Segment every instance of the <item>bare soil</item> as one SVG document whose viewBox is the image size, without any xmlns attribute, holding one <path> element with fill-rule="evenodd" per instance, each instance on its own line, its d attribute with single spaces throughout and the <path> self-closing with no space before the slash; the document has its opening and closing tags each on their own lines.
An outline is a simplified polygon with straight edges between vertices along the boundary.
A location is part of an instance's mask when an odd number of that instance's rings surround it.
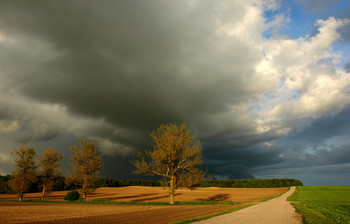
<svg viewBox="0 0 350 224">
<path fill-rule="evenodd" d="M 279 195 L 287 190 L 287 188 L 224 188 L 211 187 L 207 188 L 198 188 L 195 190 L 190 190 L 186 188 L 177 189 L 175 193 L 175 201 L 232 201 L 236 202 L 255 201 L 259 201 L 268 197 Z M 167 189 L 162 187 L 153 187 L 131 186 L 129 187 L 109 188 L 107 187 L 99 188 L 87 195 L 87 200 L 100 199 L 105 199 L 113 201 L 134 202 L 169 202 L 169 193 Z M 49 192 L 47 197 L 44 199 L 54 201 L 63 201 L 64 196 L 66 195 L 68 191 L 56 191 L 54 192 Z M 26 193 L 23 198 L 25 200 L 40 200 L 41 193 Z M 0 194 L 0 200 L 17 200 L 18 196 L 14 194 Z"/>
<path fill-rule="evenodd" d="M 234 206 L 224 205 L 201 205 L 195 206 L 191 205 L 171 206 L 157 206 L 135 205 L 100 205 L 78 204 L 65 204 L 43 203 L 26 203 L 0 202 L 0 223 L 167 223 L 208 214 L 227 209 Z"/>
<path fill-rule="evenodd" d="M 213 213 L 234 207 L 234 205 L 179 205 L 173 206 L 161 205 L 111 205 L 77 204 L 33 203 L 27 202 L 23 203 L 11 202 L 0 202 L 0 223 L 167 223 L 196 217 Z M 238 202 L 259 201 L 265 198 L 275 196 L 285 192 L 288 188 L 250 188 L 200 188 L 193 191 L 186 189 L 177 189 L 175 199 L 177 201 L 233 201 Z M 99 188 L 88 196 L 88 200 L 99 199 L 106 199 L 114 201 L 143 202 L 169 202 L 168 190 L 163 188 L 155 187 L 145 187 L 131 186 L 133 187 L 109 188 Z M 61 201 L 68 191 L 50 192 L 46 200 Z M 24 200 L 38 200 L 40 197 L 40 193 L 29 193 L 24 195 Z M 12 194 L 0 194 L 0 200 L 17 199 L 17 196 Z"/>
</svg>

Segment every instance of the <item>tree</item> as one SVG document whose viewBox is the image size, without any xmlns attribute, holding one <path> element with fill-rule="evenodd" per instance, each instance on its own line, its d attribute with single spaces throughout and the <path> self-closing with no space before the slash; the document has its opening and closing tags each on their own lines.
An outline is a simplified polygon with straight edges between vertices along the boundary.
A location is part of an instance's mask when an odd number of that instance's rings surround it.
<svg viewBox="0 0 350 224">
<path fill-rule="evenodd" d="M 39 175 L 41 176 L 42 196 L 41 200 L 45 200 L 45 193 L 52 189 L 54 185 L 56 180 L 60 175 L 60 170 L 59 172 L 60 165 L 60 161 L 62 158 L 62 154 L 51 148 L 44 149 L 44 153 L 40 159 L 39 163 L 40 171 Z"/>
<path fill-rule="evenodd" d="M 103 165 L 100 154 L 99 150 L 97 147 L 97 142 L 83 138 L 78 140 L 79 146 L 75 145 L 70 148 L 72 155 L 72 175 L 68 178 L 68 182 L 74 183 L 82 187 L 81 192 L 85 201 L 86 199 L 86 194 L 90 191 L 94 189 L 95 184 L 98 179 L 99 172 Z"/>
<path fill-rule="evenodd" d="M 37 167 L 35 161 L 35 157 L 36 153 L 34 148 L 32 147 L 26 147 L 22 145 L 21 145 L 18 150 L 16 149 L 12 152 L 16 157 L 15 161 L 16 165 L 16 170 L 12 173 L 13 178 L 9 181 L 9 185 L 12 191 L 18 194 L 19 196 L 19 201 L 22 201 L 23 197 L 23 195 L 29 188 L 31 183 L 32 183 L 37 180 L 36 179 L 36 169 Z"/>
<path fill-rule="evenodd" d="M 201 160 L 202 150 L 201 143 L 196 139 L 196 135 L 191 133 L 193 132 L 187 129 L 185 124 L 178 126 L 175 124 L 170 124 L 166 125 L 162 124 L 159 128 L 150 135 L 153 141 L 153 150 L 148 150 L 138 153 L 138 159 L 132 161 L 132 163 L 136 169 L 132 172 L 135 174 L 157 175 L 167 179 L 169 184 L 170 204 L 174 204 L 175 187 L 180 186 L 186 186 L 192 188 L 201 184 L 204 180 L 205 173 L 199 168 L 201 165 Z"/>
</svg>

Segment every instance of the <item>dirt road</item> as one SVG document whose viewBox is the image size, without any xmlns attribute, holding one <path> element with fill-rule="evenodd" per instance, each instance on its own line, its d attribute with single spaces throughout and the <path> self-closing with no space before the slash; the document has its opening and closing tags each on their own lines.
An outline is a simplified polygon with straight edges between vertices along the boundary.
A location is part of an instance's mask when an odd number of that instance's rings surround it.
<svg viewBox="0 0 350 224">
<path fill-rule="evenodd" d="M 297 213 L 296 214 L 294 207 L 285 199 L 295 191 L 295 187 L 291 187 L 290 191 L 277 198 L 264 202 L 258 204 L 232 213 L 220 216 L 215 217 L 210 219 L 199 222 L 196 224 L 214 224 L 218 223 L 223 224 L 227 223 L 234 224 L 244 223 L 245 224 L 269 224 L 273 223 L 280 224 L 301 224 L 302 220 L 301 216 Z"/>
</svg>

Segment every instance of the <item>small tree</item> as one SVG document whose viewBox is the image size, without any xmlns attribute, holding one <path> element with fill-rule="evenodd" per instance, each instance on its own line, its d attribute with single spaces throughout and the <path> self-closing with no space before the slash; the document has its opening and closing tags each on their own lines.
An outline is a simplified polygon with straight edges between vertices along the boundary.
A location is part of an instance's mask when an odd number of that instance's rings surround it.
<svg viewBox="0 0 350 224">
<path fill-rule="evenodd" d="M 70 148 L 72 155 L 72 175 L 68 178 L 68 182 L 74 183 L 82 187 L 81 192 L 85 201 L 86 199 L 86 194 L 90 191 L 94 189 L 95 184 L 98 179 L 99 172 L 103 165 L 100 154 L 99 150 L 97 147 L 97 142 L 83 138 L 78 140 L 79 146 L 75 145 Z"/>
<path fill-rule="evenodd" d="M 34 148 L 21 145 L 18 150 L 16 149 L 12 152 L 10 153 L 15 155 L 16 157 L 15 161 L 16 165 L 16 170 L 12 173 L 13 178 L 9 181 L 9 185 L 11 189 L 14 193 L 17 193 L 19 197 L 19 201 L 22 201 L 23 197 L 23 195 L 29 188 L 31 183 L 32 183 L 37 180 L 36 179 L 36 168 L 35 157 L 36 153 Z"/>
<path fill-rule="evenodd" d="M 166 125 L 162 124 L 157 130 L 150 135 L 154 143 L 153 150 L 148 150 L 138 153 L 138 159 L 132 161 L 132 163 L 136 169 L 132 172 L 136 174 L 141 174 L 143 173 L 150 176 L 157 175 L 167 179 L 169 184 L 170 204 L 174 204 L 175 187 L 180 185 L 192 188 L 201 184 L 204 180 L 205 173 L 200 169 L 202 152 L 201 143 L 196 139 L 196 135 L 191 135 L 192 131 L 187 129 L 185 124 L 178 126 L 175 124 L 170 124 Z"/>
<path fill-rule="evenodd" d="M 40 159 L 39 163 L 40 171 L 42 191 L 42 198 L 40 198 L 44 201 L 45 197 L 47 191 L 52 190 L 54 184 L 56 180 L 60 175 L 60 170 L 59 172 L 60 164 L 60 160 L 62 159 L 62 155 L 60 152 L 60 154 L 55 150 L 52 149 L 52 148 L 48 148 L 44 150 L 44 153 Z"/>
</svg>

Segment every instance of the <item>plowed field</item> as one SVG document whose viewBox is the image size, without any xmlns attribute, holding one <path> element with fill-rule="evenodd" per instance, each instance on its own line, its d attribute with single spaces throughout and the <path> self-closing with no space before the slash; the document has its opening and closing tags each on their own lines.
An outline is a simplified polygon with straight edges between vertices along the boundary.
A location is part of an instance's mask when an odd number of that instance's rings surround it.
<svg viewBox="0 0 350 224">
<path fill-rule="evenodd" d="M 0 202 L 0 223 L 164 223 L 191 218 L 208 214 L 234 207 L 233 205 L 178 205 L 174 206 L 146 205 L 105 205 L 38 203 L 30 203 Z M 237 202 L 252 201 L 259 201 L 265 198 L 278 195 L 286 191 L 288 188 L 250 188 L 200 188 L 193 191 L 186 189 L 177 189 L 175 199 L 177 201 L 233 201 Z M 165 188 L 151 187 L 134 187 L 108 188 L 99 188 L 88 196 L 88 200 L 97 199 L 106 199 L 114 201 L 145 202 L 168 202 L 168 192 Z M 62 191 L 58 192 L 51 192 L 46 200 L 61 201 L 68 191 Z M 40 197 L 40 193 L 29 193 L 24 195 L 24 200 L 38 200 Z M 17 195 L 7 194 L 0 194 L 0 200 L 9 199 L 17 199 Z"/>
</svg>

